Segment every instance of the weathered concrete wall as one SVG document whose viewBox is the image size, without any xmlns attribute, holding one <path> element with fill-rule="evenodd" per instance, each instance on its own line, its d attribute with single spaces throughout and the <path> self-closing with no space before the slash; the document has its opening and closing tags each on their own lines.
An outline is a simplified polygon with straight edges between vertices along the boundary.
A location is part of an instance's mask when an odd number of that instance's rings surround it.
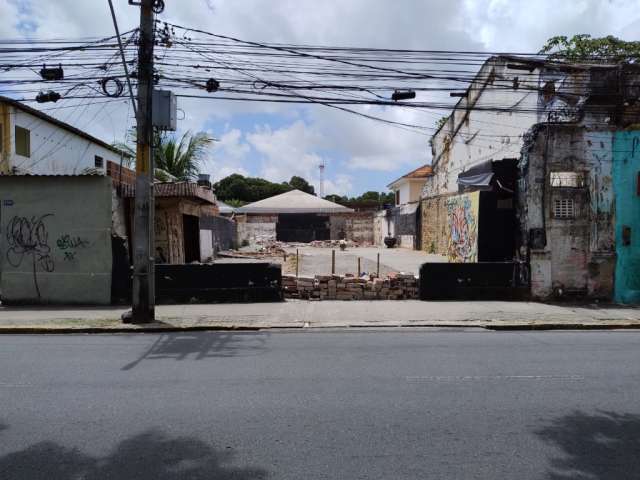
<svg viewBox="0 0 640 480">
<path fill-rule="evenodd" d="M 354 212 L 347 214 L 345 221 L 346 239 L 354 241 L 363 244 L 373 244 L 374 239 L 373 236 L 373 212 Z"/>
<path fill-rule="evenodd" d="M 615 260 L 613 219 L 615 210 L 613 198 L 612 171 L 612 159 L 613 133 L 609 131 L 594 132 L 577 125 L 553 125 L 534 130 L 520 162 L 522 174 L 519 187 L 520 193 L 520 219 L 523 245 L 528 245 L 530 253 L 532 296 L 544 298 L 553 295 L 563 296 L 568 294 L 587 295 L 592 297 L 611 298 L 613 290 L 613 272 Z M 558 182 L 558 175 L 569 172 L 576 175 L 577 182 L 573 187 L 566 182 Z M 531 240 L 532 236 L 539 235 L 542 231 L 546 237 L 546 245 L 537 245 Z M 561 213 L 560 204 L 567 209 Z"/>
<path fill-rule="evenodd" d="M 157 263 L 183 264 L 185 261 L 184 250 L 183 221 L 178 199 L 164 198 L 158 198 L 155 202 L 155 255 Z"/>
<path fill-rule="evenodd" d="M 374 212 L 350 212 L 348 213 L 331 214 L 329 219 L 330 231 L 330 239 L 335 240 L 341 239 L 343 233 L 345 239 L 364 244 L 374 244 Z"/>
<path fill-rule="evenodd" d="M 203 232 L 210 232 L 207 238 L 209 243 L 206 245 L 201 241 L 201 252 L 204 259 L 220 251 L 235 248 L 236 244 L 237 233 L 236 222 L 227 218 L 219 216 L 204 216 L 200 218 L 201 236 Z"/>
<path fill-rule="evenodd" d="M 1 204 L 1 227 L 0 244 L 2 301 L 13 303 L 109 304 L 111 296 L 111 276 L 112 262 L 111 239 L 111 178 L 96 176 L 63 177 L 1 176 L 0 180 Z"/>
<path fill-rule="evenodd" d="M 421 216 L 422 214 L 421 226 L 422 230 L 421 249 L 432 254 L 447 255 L 447 210 L 446 203 L 447 195 L 424 198 L 421 203 Z"/>
<path fill-rule="evenodd" d="M 536 68 L 531 72 L 509 69 L 506 64 L 518 62 L 497 58 L 489 60 L 481 69 L 472 85 L 468 96 L 462 98 L 444 126 L 433 136 L 432 143 L 434 176 L 428 178 L 423 189 L 423 198 L 458 192 L 457 178 L 459 173 L 477 164 L 490 159 L 497 160 L 504 158 L 518 158 L 523 144 L 522 136 L 535 124 L 540 121 L 537 115 L 539 80 L 536 74 L 540 71 Z M 491 109 L 497 105 L 518 108 L 519 112 L 497 112 Z M 517 88 L 513 88 L 514 79 L 517 79 Z"/>
<path fill-rule="evenodd" d="M 265 223 L 243 222 L 239 222 L 237 225 L 237 241 L 239 246 L 246 244 L 257 244 L 277 241 L 276 240 L 276 223 Z"/>
</svg>

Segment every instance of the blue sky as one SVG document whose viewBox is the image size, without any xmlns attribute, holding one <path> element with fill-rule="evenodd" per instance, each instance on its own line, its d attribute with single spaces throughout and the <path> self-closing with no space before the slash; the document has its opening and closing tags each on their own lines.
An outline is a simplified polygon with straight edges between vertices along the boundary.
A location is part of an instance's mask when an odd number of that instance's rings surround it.
<svg viewBox="0 0 640 480">
<path fill-rule="evenodd" d="M 564 2 L 552 0 L 398 0 L 393 3 L 383 0 L 166 0 L 166 9 L 160 18 L 179 24 L 255 41 L 394 48 L 527 52 L 536 51 L 551 35 L 585 33 L 598 36 L 613 34 L 628 39 L 636 39 L 640 28 L 639 2 L 632 0 L 575 0 Z M 192 99 L 181 99 L 179 106 L 185 113 L 179 130 L 206 130 L 219 140 L 211 150 L 205 170 L 216 178 L 235 172 L 282 181 L 299 174 L 317 185 L 319 163 L 326 162 L 326 193 L 357 195 L 367 190 L 385 190 L 388 183 L 403 174 L 431 160 L 427 137 L 320 106 L 304 107 L 299 106 L 229 102 L 205 102 Z M 0 0 L 0 38 L 77 38 L 112 35 L 107 0 Z M 107 141 L 120 140 L 132 121 L 124 102 L 102 109 L 94 119 L 90 109 L 83 118 L 71 118 L 70 122 Z M 371 107 L 365 112 L 402 122 L 432 125 L 444 112 Z M 139 11 L 124 0 L 113 0 L 122 32 L 137 25 Z M 434 99 L 425 93 L 421 100 Z"/>
</svg>

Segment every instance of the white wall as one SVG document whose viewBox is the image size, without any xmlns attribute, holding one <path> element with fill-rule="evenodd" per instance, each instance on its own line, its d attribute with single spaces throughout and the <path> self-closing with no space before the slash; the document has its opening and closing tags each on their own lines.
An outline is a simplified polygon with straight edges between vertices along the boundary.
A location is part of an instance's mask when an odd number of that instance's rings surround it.
<svg viewBox="0 0 640 480">
<path fill-rule="evenodd" d="M 396 205 L 402 205 L 420 200 L 421 194 L 425 181 L 424 179 L 406 179 L 404 178 L 397 181 L 393 187 L 394 195 L 396 191 L 400 193 L 399 203 Z"/>
<path fill-rule="evenodd" d="M 540 121 L 536 111 L 538 104 L 538 71 L 515 70 L 507 68 L 507 61 L 503 59 L 494 59 L 487 62 L 481 69 L 467 96 L 462 99 L 445 124 L 433 138 L 434 162 L 434 176 L 428 179 L 423 189 L 422 197 L 458 192 L 457 178 L 460 173 L 479 163 L 491 160 L 497 161 L 507 158 L 519 158 L 524 135 L 532 126 Z M 496 106 L 521 110 L 525 112 L 485 110 Z M 485 84 L 493 69 L 494 75 L 493 83 Z M 519 85 L 517 89 L 513 89 L 513 79 L 518 76 Z M 466 115 L 468 107 L 472 107 L 470 113 Z"/>
<path fill-rule="evenodd" d="M 100 171 L 105 172 L 106 165 L 109 160 L 119 163 L 120 159 L 116 153 L 67 130 L 45 120 L 22 111 L 14 107 L 10 129 L 11 137 L 11 156 L 9 162 L 10 167 L 16 167 L 19 173 L 48 174 L 77 174 L 89 169 L 95 169 L 95 155 L 103 157 L 103 167 Z M 30 158 L 15 154 L 15 129 L 16 125 L 30 130 Z"/>
</svg>

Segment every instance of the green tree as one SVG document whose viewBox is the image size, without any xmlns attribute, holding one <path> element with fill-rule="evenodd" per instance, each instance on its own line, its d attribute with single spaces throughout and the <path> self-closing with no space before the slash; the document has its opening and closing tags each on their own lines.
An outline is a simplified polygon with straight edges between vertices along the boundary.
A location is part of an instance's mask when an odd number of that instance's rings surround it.
<svg viewBox="0 0 640 480">
<path fill-rule="evenodd" d="M 297 189 L 307 193 L 315 195 L 315 190 L 313 186 L 309 184 L 307 180 L 301 177 L 297 176 L 292 176 L 288 183 L 293 189 Z"/>
<path fill-rule="evenodd" d="M 548 59 L 575 63 L 579 62 L 600 63 L 614 63 L 623 62 L 636 63 L 640 57 L 640 41 L 625 41 L 613 36 L 595 38 L 587 34 L 579 34 L 571 37 L 563 36 L 556 36 L 549 38 L 538 54 L 546 54 Z"/>
<path fill-rule="evenodd" d="M 192 133 L 188 131 L 179 139 L 173 134 L 154 133 L 154 143 L 155 177 L 163 181 L 179 181 L 195 180 L 200 172 L 201 166 L 210 145 L 214 142 L 214 138 L 205 132 Z M 134 146 L 136 142 L 135 130 L 132 130 L 128 135 L 129 142 L 115 142 L 113 146 L 131 155 L 135 160 L 136 152 Z M 129 167 L 133 166 L 134 162 L 130 161 L 124 164 Z"/>
<path fill-rule="evenodd" d="M 210 145 L 214 142 L 214 138 L 205 132 L 200 132 L 193 134 L 188 130 L 179 140 L 173 135 L 160 136 L 160 144 L 154 147 L 154 156 L 156 164 L 156 169 L 163 171 L 181 181 L 195 180 L 197 177 Z"/>
<path fill-rule="evenodd" d="M 436 130 L 438 130 L 442 128 L 445 125 L 449 118 L 448 116 L 443 116 L 436 121 L 436 127 L 435 125 Z"/>
</svg>

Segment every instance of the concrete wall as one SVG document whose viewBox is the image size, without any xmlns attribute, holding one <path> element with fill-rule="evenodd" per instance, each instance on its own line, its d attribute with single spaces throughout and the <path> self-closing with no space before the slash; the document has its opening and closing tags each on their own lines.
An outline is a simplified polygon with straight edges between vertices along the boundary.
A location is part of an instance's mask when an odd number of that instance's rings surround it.
<svg viewBox="0 0 640 480">
<path fill-rule="evenodd" d="M 553 295 L 563 296 L 573 294 L 611 299 L 613 291 L 613 275 L 615 260 L 614 220 L 615 212 L 612 176 L 613 146 L 613 131 L 594 132 L 577 125 L 570 126 L 554 125 L 536 129 L 521 159 L 522 176 L 519 187 L 520 193 L 520 223 L 523 236 L 521 244 L 529 246 L 530 255 L 532 295 L 543 298 Z M 575 172 L 583 178 L 583 183 L 579 187 L 553 186 L 551 176 L 560 172 Z M 572 202 L 575 214 L 572 218 L 559 218 L 554 212 L 556 202 Z M 529 239 L 537 231 L 545 232 L 546 245 L 535 245 Z"/>
<path fill-rule="evenodd" d="M 79 174 L 93 169 L 104 174 L 108 160 L 119 163 L 119 155 L 112 151 L 47 121 L 10 106 L 12 122 L 9 131 L 11 150 L 9 157 L 3 164 L 3 170 L 7 171 L 15 167 L 19 173 L 30 173 L 43 175 L 56 174 Z M 29 157 L 15 154 L 15 125 L 29 129 L 31 151 Z M 95 161 L 96 154 L 103 158 L 103 167 L 96 170 Z"/>
<path fill-rule="evenodd" d="M 346 239 L 364 244 L 374 244 L 374 212 L 349 212 L 349 213 L 330 214 L 330 239 L 335 240 L 340 239 L 340 235 L 344 233 Z"/>
<path fill-rule="evenodd" d="M 112 258 L 111 247 L 111 180 L 107 177 L 94 176 L 64 177 L 0 176 L 1 205 L 0 210 L 1 233 L 0 238 L 1 280 L 2 302 L 13 303 L 106 304 L 110 303 Z"/>
<path fill-rule="evenodd" d="M 227 218 L 219 216 L 204 216 L 200 218 L 201 246 L 201 257 L 203 261 L 210 257 L 219 251 L 235 248 L 236 244 L 237 232 L 236 222 Z"/>
<path fill-rule="evenodd" d="M 442 195 L 423 199 L 421 203 L 421 226 L 422 230 L 421 249 L 431 254 L 436 254 L 446 256 L 447 252 L 447 209 L 446 202 L 448 195 Z"/>
<path fill-rule="evenodd" d="M 532 72 L 508 69 L 506 60 L 494 59 L 487 62 L 481 69 L 467 97 L 462 98 L 444 126 L 433 136 L 432 143 L 434 175 L 426 180 L 422 198 L 458 192 L 457 178 L 458 174 L 483 161 L 519 157 L 524 135 L 539 120 L 536 111 L 538 107 L 538 86 L 537 69 Z M 483 109 L 497 106 L 519 108 L 519 112 L 502 112 Z M 518 77 L 518 88 L 513 90 L 514 80 Z"/>
</svg>

